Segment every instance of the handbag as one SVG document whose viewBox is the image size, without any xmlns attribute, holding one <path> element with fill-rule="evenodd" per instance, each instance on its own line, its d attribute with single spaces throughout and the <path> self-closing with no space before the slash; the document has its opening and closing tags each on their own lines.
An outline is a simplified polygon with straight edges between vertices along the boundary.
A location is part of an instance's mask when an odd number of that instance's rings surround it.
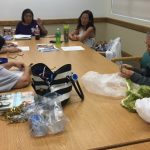
<svg viewBox="0 0 150 150">
<path fill-rule="evenodd" d="M 52 71 L 49 67 L 42 63 L 38 63 L 32 66 L 31 65 L 32 81 L 32 86 L 37 94 L 41 96 L 44 96 L 48 94 L 52 94 L 57 93 L 61 102 L 63 106 L 67 103 L 70 97 L 72 89 L 72 85 L 83 102 L 84 98 L 84 95 L 78 81 L 78 77 L 75 73 L 74 75 L 71 70 L 72 70 L 71 64 L 66 64 L 61 67 L 55 71 Z"/>
</svg>

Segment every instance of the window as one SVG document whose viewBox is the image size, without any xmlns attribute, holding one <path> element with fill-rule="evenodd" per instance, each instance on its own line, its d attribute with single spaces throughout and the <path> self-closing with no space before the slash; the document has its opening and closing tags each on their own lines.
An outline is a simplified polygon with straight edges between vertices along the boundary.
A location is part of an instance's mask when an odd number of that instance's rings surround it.
<svg viewBox="0 0 150 150">
<path fill-rule="evenodd" d="M 150 0 L 112 0 L 112 13 L 118 15 L 124 16 L 132 18 L 136 18 L 137 19 L 150 21 Z"/>
</svg>

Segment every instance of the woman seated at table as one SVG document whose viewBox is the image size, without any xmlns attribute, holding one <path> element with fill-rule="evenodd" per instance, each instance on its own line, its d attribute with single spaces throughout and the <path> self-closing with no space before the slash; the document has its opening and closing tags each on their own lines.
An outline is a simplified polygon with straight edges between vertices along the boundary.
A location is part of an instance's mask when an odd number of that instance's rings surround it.
<svg viewBox="0 0 150 150">
<path fill-rule="evenodd" d="M 25 66 L 23 63 L 19 62 L 11 62 L 7 63 L 0 65 L 0 92 L 9 91 L 12 89 L 17 89 L 25 87 L 29 85 L 30 83 L 30 67 Z M 11 67 L 15 67 L 18 68 L 21 72 L 22 70 L 23 74 L 17 74 L 14 72 L 8 69 L 13 68 Z"/>
<path fill-rule="evenodd" d="M 93 15 L 91 11 L 87 10 L 86 10 L 82 12 L 78 20 L 78 24 L 75 30 L 76 31 L 74 31 L 69 34 L 69 38 L 74 41 L 80 41 L 86 44 L 90 47 L 92 47 L 94 45 L 95 41 L 95 29 Z"/>
<path fill-rule="evenodd" d="M 43 25 L 43 23 L 41 19 L 39 18 L 36 20 L 34 20 L 34 16 L 33 12 L 29 9 L 25 9 L 22 14 L 22 21 L 19 22 L 16 28 L 15 34 L 19 34 L 30 35 L 34 35 L 35 30 L 38 25 L 40 31 L 40 35 L 43 36 L 47 35 L 48 32 L 47 31 Z"/>
<path fill-rule="evenodd" d="M 8 42 L 6 42 L 4 38 L 0 36 L 0 53 L 4 53 L 11 52 L 9 53 L 17 52 L 21 51 L 21 50 L 17 48 L 15 44 Z"/>
</svg>

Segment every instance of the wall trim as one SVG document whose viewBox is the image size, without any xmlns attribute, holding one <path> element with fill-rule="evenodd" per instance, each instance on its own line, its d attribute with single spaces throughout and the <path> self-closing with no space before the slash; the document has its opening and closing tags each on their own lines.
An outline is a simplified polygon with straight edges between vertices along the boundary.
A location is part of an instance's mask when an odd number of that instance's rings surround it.
<svg viewBox="0 0 150 150">
<path fill-rule="evenodd" d="M 43 20 L 44 25 L 59 24 L 73 24 L 77 23 L 78 19 L 76 18 L 72 18 L 74 19 L 49 19 Z M 20 21 L 18 20 L 14 20 L 16 21 L 0 21 L 0 26 L 13 26 L 18 25 L 16 24 Z M 107 18 L 103 17 L 99 18 L 95 18 L 94 20 L 96 24 L 97 23 L 106 22 Z"/>
<path fill-rule="evenodd" d="M 132 23 L 124 21 L 111 18 L 103 17 L 98 17 L 100 18 L 96 18 L 94 19 L 95 23 L 108 23 L 116 25 L 130 29 L 135 30 L 139 32 L 145 33 L 149 31 L 150 31 L 150 28 L 145 26 L 139 25 Z M 76 24 L 78 19 L 76 18 L 72 18 L 74 19 L 51 19 L 43 20 L 43 21 L 45 25 L 58 24 Z M 19 21 L 17 20 L 15 21 L 0 21 L 0 26 L 16 26 Z"/>
<path fill-rule="evenodd" d="M 111 18 L 106 18 L 106 22 L 112 24 L 116 25 L 130 29 L 135 30 L 139 32 L 146 33 L 149 31 L 150 31 L 150 28 L 145 26 L 139 25 L 132 23 L 124 21 Z"/>
</svg>

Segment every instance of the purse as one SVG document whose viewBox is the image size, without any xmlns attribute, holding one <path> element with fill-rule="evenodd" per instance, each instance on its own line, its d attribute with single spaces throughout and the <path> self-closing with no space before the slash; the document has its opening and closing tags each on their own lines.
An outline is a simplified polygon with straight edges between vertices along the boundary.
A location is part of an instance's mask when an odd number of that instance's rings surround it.
<svg viewBox="0 0 150 150">
<path fill-rule="evenodd" d="M 72 89 L 72 85 L 83 102 L 84 98 L 84 95 L 78 81 L 78 77 L 75 73 L 74 75 L 71 70 L 72 70 L 71 64 L 68 64 L 64 65 L 55 71 L 52 71 L 49 67 L 42 63 L 38 63 L 32 66 L 31 65 L 32 81 L 32 86 L 37 94 L 41 96 L 50 95 L 50 94 L 52 95 L 55 93 L 57 93 L 61 102 L 63 106 L 67 103 L 70 97 Z"/>
</svg>

